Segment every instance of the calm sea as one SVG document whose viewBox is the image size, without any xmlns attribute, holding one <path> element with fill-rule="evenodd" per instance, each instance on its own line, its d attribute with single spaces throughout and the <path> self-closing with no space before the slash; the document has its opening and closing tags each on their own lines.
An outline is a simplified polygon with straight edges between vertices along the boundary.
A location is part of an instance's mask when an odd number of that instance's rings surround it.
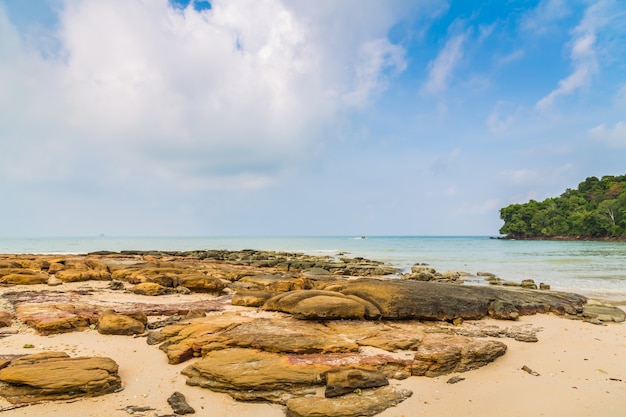
<svg viewBox="0 0 626 417">
<path fill-rule="evenodd" d="M 528 278 L 550 284 L 553 290 L 571 291 L 594 297 L 616 301 L 626 301 L 626 242 L 544 241 L 518 241 L 491 239 L 487 237 L 423 237 L 371 236 L 364 238 L 357 236 L 310 237 L 103 237 L 26 238 L 14 239 L 0 238 L 0 253 L 75 254 L 104 250 L 117 251 L 134 249 L 139 250 L 265 249 L 334 256 L 342 254 L 352 257 L 358 256 L 383 261 L 408 271 L 414 263 L 427 263 L 439 271 L 451 270 L 467 272 L 474 275 L 478 272 L 490 272 L 506 280 L 518 281 Z M 484 283 L 476 277 L 476 284 Z"/>
</svg>

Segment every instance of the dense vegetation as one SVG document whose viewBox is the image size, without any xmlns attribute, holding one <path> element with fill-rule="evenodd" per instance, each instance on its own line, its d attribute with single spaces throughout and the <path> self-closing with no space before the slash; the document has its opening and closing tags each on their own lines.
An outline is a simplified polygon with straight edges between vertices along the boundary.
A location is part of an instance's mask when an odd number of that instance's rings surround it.
<svg viewBox="0 0 626 417">
<path fill-rule="evenodd" d="M 505 222 L 499 232 L 509 238 L 532 239 L 568 238 L 575 239 L 613 239 L 626 240 L 626 175 L 620 176 L 605 176 L 600 179 L 591 176 L 579 184 L 578 189 L 567 189 L 560 197 L 550 198 L 540 202 L 532 200 L 524 204 L 513 204 L 500 209 L 500 217 Z"/>
</svg>

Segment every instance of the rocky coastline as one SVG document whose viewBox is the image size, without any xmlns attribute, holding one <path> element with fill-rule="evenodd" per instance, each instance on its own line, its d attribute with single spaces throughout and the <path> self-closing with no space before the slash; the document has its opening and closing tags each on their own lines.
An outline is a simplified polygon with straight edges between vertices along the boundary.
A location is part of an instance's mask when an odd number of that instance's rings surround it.
<svg viewBox="0 0 626 417">
<path fill-rule="evenodd" d="M 515 325 L 521 316 L 548 314 L 598 324 L 624 321 L 624 310 L 592 301 L 581 295 L 550 291 L 546 284 L 510 283 L 486 273 L 474 273 L 491 285 L 471 285 L 465 273 L 452 271 L 440 272 L 418 263 L 405 275 L 385 263 L 361 258 L 313 256 L 293 252 L 202 250 L 184 252 L 156 251 L 99 252 L 83 255 L 0 255 L 0 396 L 5 403 L 0 413 L 44 402 L 77 401 L 110 395 L 124 390 L 129 376 L 112 357 L 75 355 L 71 351 L 52 351 L 11 343 L 20 334 L 55 335 L 75 333 L 96 333 L 101 337 L 141 339 L 146 352 L 160 352 L 167 366 L 180 366 L 179 376 L 189 386 L 226 394 L 237 401 L 275 404 L 288 416 L 374 416 L 409 399 L 414 393 L 398 383 L 409 378 L 451 376 L 486 366 L 507 354 L 507 339 L 523 343 L 537 343 L 539 329 Z M 154 417 L 193 414 L 200 404 L 186 404 L 184 392 L 173 392 L 165 404 L 144 406 L 129 403 L 123 413 Z M 481 326 L 482 319 L 499 319 L 503 326 Z"/>
</svg>

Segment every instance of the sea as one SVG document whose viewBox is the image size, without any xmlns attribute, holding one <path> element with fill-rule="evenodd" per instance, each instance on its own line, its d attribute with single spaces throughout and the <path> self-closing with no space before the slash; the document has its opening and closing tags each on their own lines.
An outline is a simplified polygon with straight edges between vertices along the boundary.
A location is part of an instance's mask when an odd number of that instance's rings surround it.
<svg viewBox="0 0 626 417">
<path fill-rule="evenodd" d="M 360 257 L 381 261 L 397 267 L 399 272 L 409 272 L 412 265 L 418 263 L 427 264 L 441 272 L 450 270 L 468 273 L 468 284 L 487 285 L 478 272 L 488 272 L 508 281 L 519 282 L 524 279 L 530 279 L 550 285 L 552 290 L 575 292 L 589 297 L 626 305 L 626 242 L 508 240 L 496 239 L 489 236 L 283 236 L 223 237 L 124 237 L 94 236 L 81 237 L 0 238 L 0 254 L 81 254 L 98 251 L 149 250 L 179 251 L 216 249 L 227 250 L 256 249 L 306 253 L 314 255 Z"/>
</svg>

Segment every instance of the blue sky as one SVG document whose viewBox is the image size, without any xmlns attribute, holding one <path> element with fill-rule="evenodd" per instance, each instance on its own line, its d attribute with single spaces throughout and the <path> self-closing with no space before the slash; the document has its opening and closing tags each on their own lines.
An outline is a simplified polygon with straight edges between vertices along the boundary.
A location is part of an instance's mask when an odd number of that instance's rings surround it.
<svg viewBox="0 0 626 417">
<path fill-rule="evenodd" d="M 400 1 L 352 0 L 238 0 L 202 2 L 155 0 L 0 0 L 0 236 L 184 235 L 496 235 L 501 225 L 499 209 L 509 204 L 559 195 L 589 176 L 626 174 L 626 4 L 620 0 Z"/>
</svg>

